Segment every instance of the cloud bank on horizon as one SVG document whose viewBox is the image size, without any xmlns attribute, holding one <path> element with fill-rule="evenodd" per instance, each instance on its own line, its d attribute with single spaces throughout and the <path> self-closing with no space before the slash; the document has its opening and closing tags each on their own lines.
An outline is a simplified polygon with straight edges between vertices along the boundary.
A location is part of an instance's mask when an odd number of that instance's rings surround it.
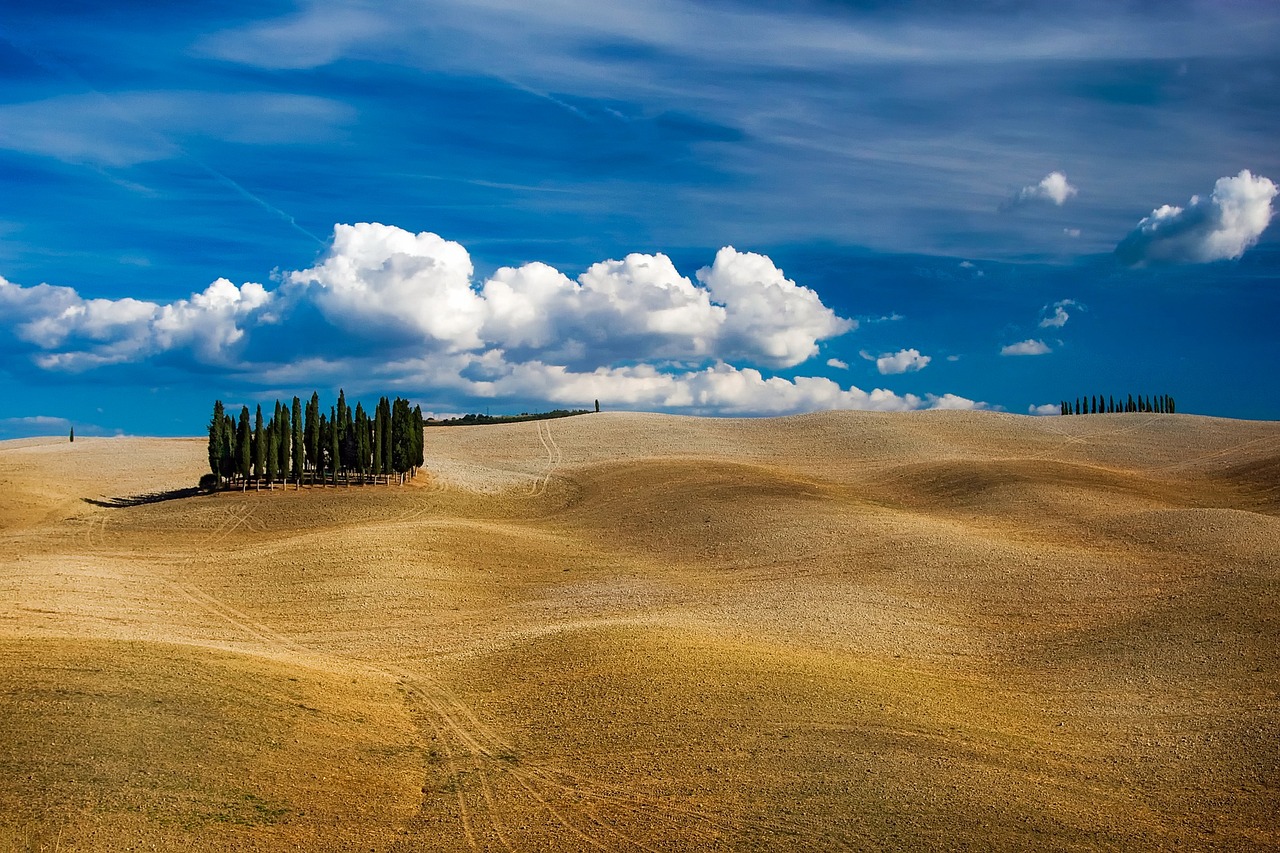
<svg viewBox="0 0 1280 853">
<path fill-rule="evenodd" d="M 224 277 L 187 298 L 164 304 L 138 299 L 84 299 L 72 288 L 43 284 L 27 288 L 0 278 L 0 307 L 12 333 L 9 352 L 28 356 L 41 370 L 69 372 L 144 362 L 185 363 L 190 370 L 216 368 L 265 385 L 328 379 L 336 383 L 371 375 L 392 386 L 443 389 L 482 399 L 535 397 L 566 405 L 604 397 L 617 406 L 729 413 L 785 413 L 822 408 L 905 410 L 929 407 L 968 408 L 982 405 L 954 394 L 920 395 L 845 387 L 825 377 L 767 375 L 765 371 L 798 367 L 819 353 L 821 343 L 855 329 L 856 321 L 838 316 L 813 290 L 794 283 L 766 256 L 725 247 L 692 280 L 680 274 L 668 256 L 639 254 L 595 263 L 574 280 L 543 262 L 501 268 L 477 284 L 468 250 L 429 231 L 416 234 L 380 223 L 337 224 L 330 247 L 313 267 L 284 274 L 275 290 L 251 281 L 238 287 Z M 882 374 L 921 369 L 930 360 L 913 349 L 889 357 Z"/>
</svg>

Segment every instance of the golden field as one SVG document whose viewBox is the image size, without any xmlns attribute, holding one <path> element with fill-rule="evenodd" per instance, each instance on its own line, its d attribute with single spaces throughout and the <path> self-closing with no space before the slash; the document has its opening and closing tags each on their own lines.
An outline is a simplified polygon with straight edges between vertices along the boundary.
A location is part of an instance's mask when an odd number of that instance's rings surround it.
<svg viewBox="0 0 1280 853">
<path fill-rule="evenodd" d="M 515 850 L 1278 849 L 1280 829 L 1280 424 L 1141 414 L 1035 418 L 965 411 L 906 414 L 836 413 L 747 421 L 613 413 L 498 426 L 428 429 L 425 468 L 409 485 L 255 490 L 142 502 L 122 499 L 189 488 L 207 467 L 203 439 L 35 439 L 0 442 L 0 850 Z"/>
</svg>

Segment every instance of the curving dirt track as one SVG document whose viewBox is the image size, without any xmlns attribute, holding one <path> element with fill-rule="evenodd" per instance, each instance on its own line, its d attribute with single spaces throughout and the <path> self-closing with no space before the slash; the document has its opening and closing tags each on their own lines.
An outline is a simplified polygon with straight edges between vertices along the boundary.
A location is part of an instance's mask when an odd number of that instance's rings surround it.
<svg viewBox="0 0 1280 853">
<path fill-rule="evenodd" d="M 533 850 L 1278 849 L 1280 836 L 1280 424 L 1147 414 L 1033 419 L 988 413 L 931 412 L 907 414 L 833 413 L 779 419 L 717 420 L 641 414 L 596 414 L 547 422 L 427 430 L 428 470 L 406 486 L 313 488 L 181 497 L 205 463 L 203 440 L 100 439 L 0 441 L 0 850 Z"/>
</svg>

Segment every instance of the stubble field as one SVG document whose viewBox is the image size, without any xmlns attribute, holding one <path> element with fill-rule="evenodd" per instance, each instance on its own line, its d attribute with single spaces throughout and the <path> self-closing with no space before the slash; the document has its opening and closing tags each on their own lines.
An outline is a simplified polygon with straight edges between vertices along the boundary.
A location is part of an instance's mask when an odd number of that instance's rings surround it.
<svg viewBox="0 0 1280 853">
<path fill-rule="evenodd" d="M 40 439 L 0 442 L 0 850 L 534 850 L 1277 849 L 1280 837 L 1280 424 L 1138 414 L 1039 419 L 987 413 L 928 412 L 907 414 L 834 413 L 768 420 L 713 420 L 637 414 L 597 414 L 553 421 L 426 431 L 427 469 L 406 486 L 280 489 L 142 502 L 120 499 L 190 487 L 207 465 L 201 439 Z"/>
</svg>

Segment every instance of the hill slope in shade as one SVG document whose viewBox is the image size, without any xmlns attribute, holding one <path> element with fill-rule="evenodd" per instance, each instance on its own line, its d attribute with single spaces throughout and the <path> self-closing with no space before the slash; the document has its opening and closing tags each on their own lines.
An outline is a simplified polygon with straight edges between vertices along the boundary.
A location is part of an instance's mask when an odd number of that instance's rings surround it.
<svg viewBox="0 0 1280 853">
<path fill-rule="evenodd" d="M 138 502 L 189 487 L 205 467 L 204 441 L 149 438 L 0 441 L 0 847 L 5 849 L 368 850 L 778 850 L 1274 848 L 1280 846 L 1280 424 L 1147 414 L 1034 419 L 985 413 L 929 412 L 908 414 L 833 413 L 767 420 L 716 420 L 630 413 L 426 432 L 428 469 L 408 486 L 288 489 Z"/>
</svg>

